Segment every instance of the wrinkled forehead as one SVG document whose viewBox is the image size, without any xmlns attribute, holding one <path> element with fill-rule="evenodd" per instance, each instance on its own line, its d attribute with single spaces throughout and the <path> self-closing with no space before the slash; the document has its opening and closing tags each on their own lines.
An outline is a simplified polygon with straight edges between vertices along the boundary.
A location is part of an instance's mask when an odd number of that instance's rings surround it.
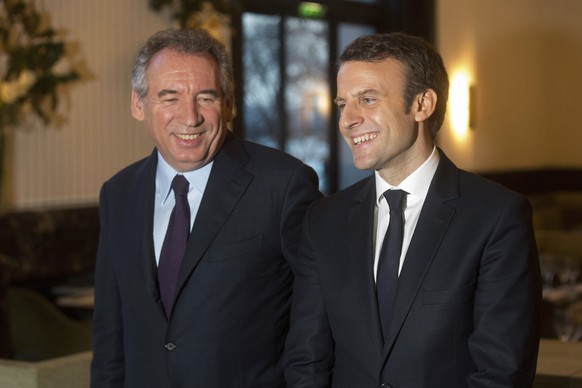
<svg viewBox="0 0 582 388">
<path fill-rule="evenodd" d="M 185 86 L 188 84 L 205 88 L 213 88 L 220 89 L 216 63 L 210 57 L 203 55 L 197 55 L 185 54 L 170 50 L 163 50 L 154 57 L 150 63 L 147 70 L 146 75 L 150 87 L 160 86 L 160 84 L 181 84 Z"/>
</svg>

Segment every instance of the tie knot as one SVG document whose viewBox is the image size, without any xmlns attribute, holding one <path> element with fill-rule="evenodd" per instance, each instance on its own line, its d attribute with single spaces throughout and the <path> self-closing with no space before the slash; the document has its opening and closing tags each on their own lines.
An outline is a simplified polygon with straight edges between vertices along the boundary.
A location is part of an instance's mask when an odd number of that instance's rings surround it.
<svg viewBox="0 0 582 388">
<path fill-rule="evenodd" d="M 397 189 L 399 190 L 388 190 L 384 192 L 384 196 L 389 204 L 390 210 L 398 209 L 402 209 L 403 207 L 403 201 L 407 193 L 405 191 L 401 190 Z"/>
<path fill-rule="evenodd" d="M 173 189 L 175 197 L 176 196 L 187 196 L 188 191 L 189 187 L 189 183 L 187 179 L 182 175 L 176 175 L 173 180 L 171 184 L 171 188 Z"/>
</svg>

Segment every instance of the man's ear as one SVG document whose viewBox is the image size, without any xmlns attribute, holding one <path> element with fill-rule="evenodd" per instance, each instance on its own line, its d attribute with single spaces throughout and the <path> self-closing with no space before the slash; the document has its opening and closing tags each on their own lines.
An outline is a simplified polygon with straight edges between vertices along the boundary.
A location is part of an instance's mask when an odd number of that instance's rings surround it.
<svg viewBox="0 0 582 388">
<path fill-rule="evenodd" d="M 428 89 L 422 93 L 418 94 L 415 100 L 414 107 L 415 120 L 418 122 L 422 122 L 427 120 L 434 112 L 436 108 L 437 98 L 438 98 L 436 92 L 432 89 Z"/>
<path fill-rule="evenodd" d="M 143 105 L 144 103 L 143 101 L 136 92 L 135 90 L 132 90 L 131 99 L 131 111 L 132 115 L 135 119 L 139 121 L 143 121 L 144 119 L 144 109 Z"/>
</svg>

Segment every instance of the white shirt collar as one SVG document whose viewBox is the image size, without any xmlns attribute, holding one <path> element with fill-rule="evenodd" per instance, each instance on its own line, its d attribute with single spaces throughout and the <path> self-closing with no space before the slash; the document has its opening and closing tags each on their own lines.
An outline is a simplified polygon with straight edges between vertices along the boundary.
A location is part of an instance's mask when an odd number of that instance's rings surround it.
<svg viewBox="0 0 582 388">
<path fill-rule="evenodd" d="M 415 197 L 425 198 L 431 182 L 438 165 L 439 159 L 439 154 L 436 147 L 434 145 L 431 154 L 423 164 L 407 177 L 396 187 L 391 185 L 381 177 L 378 171 L 374 172 L 375 176 L 376 194 L 376 204 L 379 205 L 385 191 L 391 189 L 400 189 Z"/>
<path fill-rule="evenodd" d="M 158 151 L 158 160 L 156 176 L 156 197 L 160 198 L 162 205 L 168 199 L 171 189 L 171 183 L 176 174 L 183 174 L 190 183 L 189 192 L 194 189 L 201 193 L 203 193 L 211 171 L 213 163 L 213 161 L 198 169 L 183 173 L 177 172 L 174 168 L 169 165 Z"/>
</svg>

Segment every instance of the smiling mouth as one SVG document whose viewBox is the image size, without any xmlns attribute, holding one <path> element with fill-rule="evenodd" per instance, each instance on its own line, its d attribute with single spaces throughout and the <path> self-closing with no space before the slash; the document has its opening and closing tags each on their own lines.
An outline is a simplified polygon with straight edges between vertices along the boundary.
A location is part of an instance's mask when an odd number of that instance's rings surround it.
<svg viewBox="0 0 582 388">
<path fill-rule="evenodd" d="M 375 139 L 377 136 L 377 134 L 375 133 L 368 133 L 361 136 L 353 138 L 353 144 L 356 145 Z"/>
<path fill-rule="evenodd" d="M 175 136 L 182 140 L 191 141 L 196 139 L 201 135 L 199 134 L 175 134 Z"/>
</svg>

